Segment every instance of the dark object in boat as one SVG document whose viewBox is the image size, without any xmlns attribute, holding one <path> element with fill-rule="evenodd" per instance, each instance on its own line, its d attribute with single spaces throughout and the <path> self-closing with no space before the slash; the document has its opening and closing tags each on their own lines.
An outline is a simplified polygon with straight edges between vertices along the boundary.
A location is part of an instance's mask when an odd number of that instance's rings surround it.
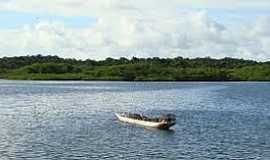
<svg viewBox="0 0 270 160">
<path fill-rule="evenodd" d="M 163 115 L 159 117 L 150 118 L 141 114 L 131 113 L 123 113 L 119 114 L 116 114 L 119 120 L 124 122 L 137 124 L 149 127 L 152 127 L 162 129 L 168 129 L 172 126 L 175 125 L 176 121 L 176 116 L 173 114 L 169 114 Z"/>
<path fill-rule="evenodd" d="M 176 121 L 176 116 L 173 114 L 167 114 L 163 115 L 160 117 L 150 118 L 141 114 L 134 113 L 130 113 L 124 112 L 126 113 L 122 113 L 123 116 L 135 119 L 148 121 L 159 122 L 164 120 L 165 121 Z"/>
</svg>

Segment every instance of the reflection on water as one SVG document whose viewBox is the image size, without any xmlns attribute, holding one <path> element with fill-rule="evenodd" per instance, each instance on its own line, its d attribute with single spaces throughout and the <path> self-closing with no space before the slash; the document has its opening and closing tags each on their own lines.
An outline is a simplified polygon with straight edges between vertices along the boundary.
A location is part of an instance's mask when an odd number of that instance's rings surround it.
<svg viewBox="0 0 270 160">
<path fill-rule="evenodd" d="M 100 82 L 22 81 L 0 81 L 0 159 L 152 159 L 200 159 L 270 159 L 270 83 L 207 83 L 189 82 L 171 83 L 157 82 L 153 83 L 137 82 Z M 174 113 L 177 117 L 177 123 L 172 130 L 166 131 L 141 127 L 118 122 L 113 113 L 118 112 L 127 112 L 141 112 L 148 115 L 158 115 L 164 113 Z"/>
</svg>

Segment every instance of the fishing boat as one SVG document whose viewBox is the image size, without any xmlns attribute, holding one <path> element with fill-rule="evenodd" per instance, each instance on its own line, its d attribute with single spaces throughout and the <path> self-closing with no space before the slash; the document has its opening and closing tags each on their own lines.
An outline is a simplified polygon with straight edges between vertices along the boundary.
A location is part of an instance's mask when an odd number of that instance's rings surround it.
<svg viewBox="0 0 270 160">
<path fill-rule="evenodd" d="M 115 113 L 116 116 L 120 121 L 132 124 L 134 124 L 142 126 L 155 128 L 162 129 L 168 129 L 172 126 L 176 124 L 176 119 L 175 115 L 171 114 L 167 114 L 157 118 L 150 118 L 140 114 L 128 113 Z"/>
</svg>

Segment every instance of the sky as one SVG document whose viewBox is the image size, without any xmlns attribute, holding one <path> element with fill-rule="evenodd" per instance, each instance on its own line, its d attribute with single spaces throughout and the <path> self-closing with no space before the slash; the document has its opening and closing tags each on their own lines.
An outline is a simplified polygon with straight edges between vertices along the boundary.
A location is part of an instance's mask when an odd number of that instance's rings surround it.
<svg viewBox="0 0 270 160">
<path fill-rule="evenodd" d="M 0 57 L 9 56 L 13 56 L 34 55 L 38 54 L 47 55 L 56 55 L 67 58 L 88 59 L 95 59 L 99 60 L 109 57 L 117 58 L 124 57 L 130 58 L 134 56 L 139 57 L 176 57 L 180 56 L 192 58 L 197 57 L 206 57 L 221 58 L 228 57 L 250 59 L 260 61 L 270 61 L 270 0 L 152 0 L 37 0 L 0 0 Z"/>
</svg>

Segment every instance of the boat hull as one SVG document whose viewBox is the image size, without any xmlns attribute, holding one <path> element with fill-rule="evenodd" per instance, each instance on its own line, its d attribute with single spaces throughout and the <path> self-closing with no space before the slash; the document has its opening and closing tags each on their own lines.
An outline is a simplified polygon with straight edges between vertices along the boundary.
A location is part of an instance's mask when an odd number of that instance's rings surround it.
<svg viewBox="0 0 270 160">
<path fill-rule="evenodd" d="M 116 116 L 119 120 L 120 121 L 132 124 L 140 125 L 141 126 L 154 128 L 163 129 L 168 129 L 172 126 L 176 124 L 175 123 L 159 122 L 155 122 L 140 120 L 127 117 L 122 116 L 119 114 L 115 114 Z"/>
</svg>

